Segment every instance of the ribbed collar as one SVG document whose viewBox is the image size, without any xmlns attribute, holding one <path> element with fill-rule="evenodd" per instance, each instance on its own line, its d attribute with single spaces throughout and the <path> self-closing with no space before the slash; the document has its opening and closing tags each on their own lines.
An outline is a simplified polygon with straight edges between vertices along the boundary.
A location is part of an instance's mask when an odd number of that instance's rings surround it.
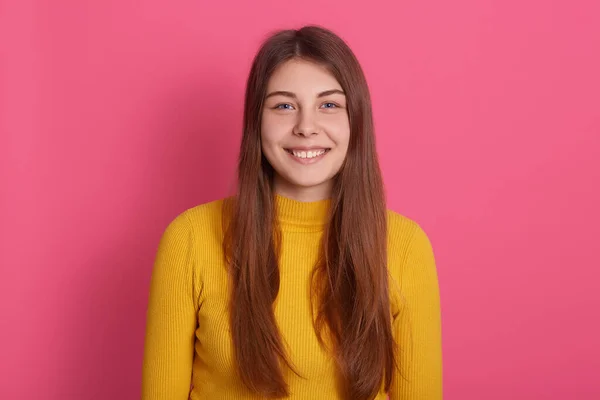
<svg viewBox="0 0 600 400">
<path fill-rule="evenodd" d="M 296 200 L 276 194 L 275 200 L 276 212 L 278 220 L 282 230 L 298 231 L 303 232 L 319 231 L 323 229 L 325 225 L 331 200 L 327 199 L 317 201 L 305 202 Z"/>
</svg>

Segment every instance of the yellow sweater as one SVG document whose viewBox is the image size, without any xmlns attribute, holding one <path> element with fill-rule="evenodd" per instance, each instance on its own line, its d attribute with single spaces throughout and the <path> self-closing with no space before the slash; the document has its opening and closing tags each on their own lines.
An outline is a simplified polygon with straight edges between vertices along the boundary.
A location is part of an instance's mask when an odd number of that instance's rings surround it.
<svg viewBox="0 0 600 400">
<path fill-rule="evenodd" d="M 233 362 L 233 351 L 228 329 L 227 273 L 222 256 L 221 199 L 185 210 L 168 225 L 160 241 L 152 275 L 149 299 L 143 368 L 142 400 L 228 400 L 259 399 L 245 388 L 237 376 Z M 400 347 L 399 358 L 401 369 L 394 377 L 394 384 L 389 394 L 391 400 L 438 400 L 442 398 L 441 322 L 438 283 L 434 257 L 428 237 L 416 223 L 392 211 L 388 211 L 388 265 L 390 276 L 390 296 L 393 315 L 399 315 L 393 320 L 394 334 Z M 313 329 L 308 292 L 310 272 L 316 260 L 329 200 L 305 203 L 277 195 L 276 201 L 280 210 L 278 217 L 282 229 L 281 282 L 275 313 L 283 338 L 288 345 L 290 358 L 303 378 L 289 372 L 286 376 L 292 399 L 341 399 L 334 386 L 335 366 L 330 356 L 320 347 Z M 382 391 L 376 400 L 387 398 Z"/>
</svg>

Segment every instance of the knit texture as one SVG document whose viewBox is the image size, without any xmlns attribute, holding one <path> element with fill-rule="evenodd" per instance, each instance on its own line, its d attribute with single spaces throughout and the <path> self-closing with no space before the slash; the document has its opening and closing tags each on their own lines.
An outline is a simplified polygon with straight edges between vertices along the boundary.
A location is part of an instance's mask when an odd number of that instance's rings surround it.
<svg viewBox="0 0 600 400">
<path fill-rule="evenodd" d="M 228 277 L 222 250 L 221 199 L 188 209 L 171 221 L 160 240 L 152 274 L 149 297 L 142 379 L 142 400 L 191 400 L 209 399 L 236 400 L 261 398 L 248 391 L 239 378 L 235 368 L 228 316 Z M 389 396 L 390 400 L 438 400 L 442 398 L 442 362 L 440 305 L 438 281 L 433 251 L 428 237 L 417 223 L 393 211 L 388 211 L 388 260 L 390 297 L 394 334 L 399 346 L 399 366 Z M 280 290 L 275 305 L 275 315 L 291 361 L 302 377 L 283 369 L 291 394 L 290 399 L 342 399 L 335 387 L 335 365 L 332 357 L 319 345 L 313 326 L 310 309 L 310 275 L 317 258 L 330 200 L 302 202 L 276 195 L 278 218 L 282 231 L 282 241 L 280 269 Z M 382 390 L 376 399 L 383 400 L 387 396 Z"/>
</svg>

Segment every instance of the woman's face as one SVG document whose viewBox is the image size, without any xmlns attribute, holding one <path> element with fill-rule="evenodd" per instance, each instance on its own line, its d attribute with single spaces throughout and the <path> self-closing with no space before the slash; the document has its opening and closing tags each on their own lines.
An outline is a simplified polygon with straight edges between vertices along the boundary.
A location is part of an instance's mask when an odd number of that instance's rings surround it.
<svg viewBox="0 0 600 400">
<path fill-rule="evenodd" d="M 263 153 L 275 171 L 275 188 L 276 192 L 287 197 L 301 201 L 312 201 L 324 199 L 330 196 L 334 176 L 339 171 L 347 153 L 350 131 L 345 95 L 338 81 L 323 66 L 303 60 L 293 59 L 279 66 L 275 71 L 268 82 L 265 101 L 263 107 L 261 133 Z"/>
</svg>

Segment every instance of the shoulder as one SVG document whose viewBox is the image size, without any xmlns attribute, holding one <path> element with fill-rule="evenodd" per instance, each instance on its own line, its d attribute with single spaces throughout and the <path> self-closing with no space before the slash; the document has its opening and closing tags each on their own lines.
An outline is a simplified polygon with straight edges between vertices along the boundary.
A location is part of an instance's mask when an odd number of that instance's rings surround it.
<svg viewBox="0 0 600 400">
<path fill-rule="evenodd" d="M 406 256 L 415 251 L 425 251 L 431 249 L 431 242 L 428 235 L 419 223 L 397 212 L 387 209 L 388 227 L 388 246 L 390 251 L 400 251 Z"/>
<path fill-rule="evenodd" d="M 168 222 L 163 234 L 163 241 L 166 238 L 185 238 L 190 241 L 192 245 L 197 245 L 218 240 L 222 233 L 222 209 L 225 199 L 217 199 L 188 208 L 180 212 Z"/>
<path fill-rule="evenodd" d="M 419 223 L 394 211 L 388 210 L 388 266 L 391 280 L 396 289 L 405 294 L 424 290 L 434 293 L 438 285 L 436 263 L 432 243 L 428 235 Z"/>
<path fill-rule="evenodd" d="M 205 227 L 220 222 L 222 217 L 222 209 L 226 198 L 221 198 L 193 206 L 182 211 L 171 220 L 169 224 L 186 225 L 190 228 L 196 228 Z"/>
<path fill-rule="evenodd" d="M 199 204 L 185 210 L 178 215 L 177 218 L 186 219 L 193 226 L 203 225 L 215 223 L 221 221 L 222 213 L 222 208 L 226 199 L 222 198 Z"/>
</svg>

